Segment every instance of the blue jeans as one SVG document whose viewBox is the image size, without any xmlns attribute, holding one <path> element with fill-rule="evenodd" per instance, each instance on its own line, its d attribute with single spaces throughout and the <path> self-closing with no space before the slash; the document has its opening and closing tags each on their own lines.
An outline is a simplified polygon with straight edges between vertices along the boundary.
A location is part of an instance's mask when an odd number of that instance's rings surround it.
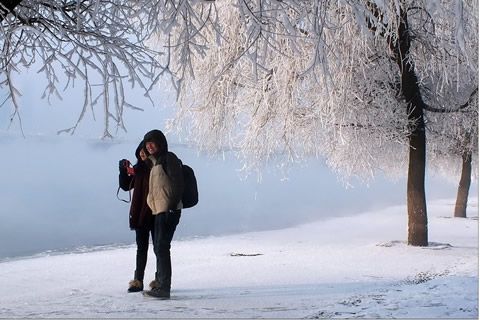
<svg viewBox="0 0 480 320">
<path fill-rule="evenodd" d="M 170 249 L 173 236 L 180 219 L 181 214 L 181 210 L 171 210 L 166 212 L 155 215 L 154 226 L 154 232 L 155 232 L 153 241 L 154 247 L 154 251 L 156 255 L 156 265 L 157 269 L 156 274 L 156 280 L 159 286 L 159 289 L 166 292 L 170 292 L 172 271 Z"/>
</svg>

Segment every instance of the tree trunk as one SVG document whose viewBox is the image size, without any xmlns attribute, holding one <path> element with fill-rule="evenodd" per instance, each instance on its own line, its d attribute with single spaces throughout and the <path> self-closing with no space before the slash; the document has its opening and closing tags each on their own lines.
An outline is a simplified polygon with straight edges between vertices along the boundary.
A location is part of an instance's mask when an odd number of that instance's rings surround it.
<svg viewBox="0 0 480 320">
<path fill-rule="evenodd" d="M 428 246 L 428 226 L 426 202 L 425 189 L 425 166 L 426 158 L 425 151 L 426 147 L 424 121 L 423 118 L 423 109 L 413 106 L 412 113 L 421 113 L 410 135 L 409 140 L 410 149 L 409 150 L 409 161 L 407 187 L 408 228 L 408 244 L 415 246 Z"/>
<path fill-rule="evenodd" d="M 472 160 L 472 155 L 470 151 L 468 151 L 463 153 L 462 158 L 462 169 L 461 176 L 458 188 L 457 197 L 455 206 L 454 217 L 466 218 L 466 211 L 468 199 L 468 195 L 471 182 Z"/>
<path fill-rule="evenodd" d="M 401 73 L 401 92 L 407 103 L 407 112 L 408 118 L 411 124 L 409 139 L 409 156 L 407 190 L 408 228 L 408 244 L 415 246 L 428 246 L 427 208 L 426 207 L 425 184 L 426 148 L 424 113 L 424 103 L 422 99 L 415 70 L 414 62 L 410 60 L 409 52 L 411 39 L 409 29 L 406 10 L 401 14 L 397 37 L 388 39 L 391 48 L 395 56 L 396 61 Z"/>
</svg>

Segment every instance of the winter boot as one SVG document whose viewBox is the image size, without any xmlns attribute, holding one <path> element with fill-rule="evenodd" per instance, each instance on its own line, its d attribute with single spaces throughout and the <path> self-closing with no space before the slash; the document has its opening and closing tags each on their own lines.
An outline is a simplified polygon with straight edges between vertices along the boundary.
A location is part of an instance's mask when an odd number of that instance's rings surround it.
<svg viewBox="0 0 480 320">
<path fill-rule="evenodd" d="M 150 288 L 153 289 L 159 287 L 159 284 L 158 283 L 155 279 L 151 281 L 149 285 Z"/>
<path fill-rule="evenodd" d="M 166 300 L 170 299 L 170 292 L 159 288 L 160 287 L 156 287 L 152 289 L 143 293 L 146 296 L 152 297 L 164 300 Z"/>
<path fill-rule="evenodd" d="M 129 281 L 129 285 L 128 292 L 136 292 L 143 291 L 143 282 L 140 281 L 136 279 Z"/>
</svg>

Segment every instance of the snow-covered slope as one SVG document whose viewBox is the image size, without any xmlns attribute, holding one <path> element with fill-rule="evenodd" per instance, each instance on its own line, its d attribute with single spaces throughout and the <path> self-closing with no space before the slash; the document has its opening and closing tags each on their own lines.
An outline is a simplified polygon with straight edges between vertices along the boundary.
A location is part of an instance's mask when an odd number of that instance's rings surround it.
<svg viewBox="0 0 480 320">
<path fill-rule="evenodd" d="M 140 317 L 225 318 L 287 317 L 292 318 L 354 317 L 478 318 L 478 207 L 476 198 L 469 209 L 467 219 L 452 218 L 453 200 L 437 201 L 428 205 L 430 246 L 426 248 L 406 246 L 406 208 L 402 206 L 309 224 L 287 229 L 172 242 L 173 273 L 172 300 L 164 301 L 147 298 L 139 293 L 127 293 L 127 284 L 133 275 L 135 254 L 135 246 L 90 252 L 38 257 L 0 263 L 0 317 L 47 317 L 136 318 Z M 146 287 L 154 275 L 154 256 L 151 248 L 146 273 Z"/>
</svg>

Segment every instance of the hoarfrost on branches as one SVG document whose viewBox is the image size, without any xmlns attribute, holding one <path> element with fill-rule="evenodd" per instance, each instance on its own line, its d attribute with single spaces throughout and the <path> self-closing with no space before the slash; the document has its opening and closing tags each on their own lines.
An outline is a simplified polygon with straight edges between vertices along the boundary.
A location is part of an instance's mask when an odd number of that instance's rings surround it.
<svg viewBox="0 0 480 320">
<path fill-rule="evenodd" d="M 468 120 L 472 113 L 464 106 L 478 87 L 478 1 L 470 0 L 326 0 L 303 1 L 291 0 L 168 0 L 114 1 L 98 0 L 24 0 L 0 7 L 0 39 L 2 47 L 0 66 L 1 85 L 9 93 L 4 101 L 13 103 L 12 119 L 21 119 L 18 99 L 21 94 L 15 85 L 13 74 L 35 65 L 47 80 L 44 97 L 61 96 L 64 89 L 79 83 L 84 87 L 84 98 L 77 124 L 65 131 L 73 133 L 89 108 L 93 111 L 97 105 L 104 117 L 106 138 L 113 127 L 125 129 L 123 122 L 125 108 L 137 108 L 125 97 L 125 85 L 138 85 L 147 95 L 163 74 L 170 73 L 178 95 L 177 115 L 169 124 L 169 128 L 204 149 L 217 152 L 232 148 L 244 161 L 246 169 L 255 169 L 272 160 L 285 164 L 298 162 L 308 157 L 325 157 L 327 163 L 341 175 L 369 178 L 378 170 L 402 173 L 407 156 L 408 138 L 415 123 L 407 114 L 407 103 L 402 94 L 402 77 L 391 44 L 399 40 L 398 27 L 406 22 L 411 43 L 408 56 L 401 58 L 414 66 L 425 107 L 428 140 L 433 145 L 447 145 L 439 139 L 460 140 L 465 134 L 478 135 L 478 120 Z M 467 126 L 471 129 L 452 130 Z"/>
<path fill-rule="evenodd" d="M 478 2 L 467 0 L 420 1 L 406 0 L 379 1 L 355 0 L 325 1 L 224 0 L 220 1 L 170 1 L 175 11 L 162 16 L 163 27 L 158 33 L 158 48 L 167 43 L 171 54 L 170 65 L 175 67 L 179 101 L 177 116 L 169 125 L 170 130 L 176 131 L 203 149 L 214 151 L 234 149 L 245 162 L 246 168 L 256 168 L 275 158 L 288 164 L 312 156 L 323 157 L 334 170 L 346 176 L 356 175 L 368 179 L 380 168 L 389 173 L 404 173 L 411 125 L 407 116 L 407 103 L 401 95 L 401 74 L 389 44 L 399 39 L 398 30 L 404 16 L 408 14 L 408 31 L 412 40 L 408 58 L 414 67 L 425 102 L 430 110 L 454 111 L 478 85 Z M 452 113 L 441 120 L 448 123 Z M 459 130 L 450 134 L 463 135 Z"/>
<path fill-rule="evenodd" d="M 37 72 L 43 75 L 46 81 L 43 97 L 49 99 L 54 96 L 60 99 L 66 88 L 74 87 L 77 82 L 83 87 L 83 100 L 77 122 L 70 128 L 63 131 L 73 133 L 89 108 L 94 115 L 94 108 L 97 103 L 104 120 L 104 137 L 110 137 L 112 127 L 124 129 L 123 114 L 125 108 L 137 108 L 125 96 L 125 86 L 138 86 L 148 95 L 152 85 L 157 81 L 160 74 L 166 70 L 160 63 L 159 53 L 147 48 L 144 43 L 151 31 L 147 24 L 149 15 L 138 9 L 144 3 L 121 0 L 75 0 L 71 1 L 55 0 L 24 0 L 18 1 L 2 2 L 0 9 L 0 44 L 2 52 L 0 59 L 0 84 L 7 94 L 2 106 L 10 102 L 13 106 L 11 119 L 21 120 L 21 108 L 18 98 L 21 94 L 16 85 L 14 73 L 19 73 L 28 68 L 37 68 Z"/>
<path fill-rule="evenodd" d="M 430 157 L 430 165 L 435 172 L 444 177 L 458 179 L 461 173 L 462 163 L 465 159 L 465 155 L 470 155 L 473 169 L 472 175 L 474 179 L 478 180 L 478 120 L 479 116 L 478 112 L 479 108 L 478 103 L 478 90 L 469 98 L 463 97 L 468 103 L 466 107 L 457 112 L 449 114 L 447 119 L 440 114 L 436 113 L 429 114 L 429 119 L 430 125 L 427 133 L 431 141 L 428 146 Z"/>
</svg>

